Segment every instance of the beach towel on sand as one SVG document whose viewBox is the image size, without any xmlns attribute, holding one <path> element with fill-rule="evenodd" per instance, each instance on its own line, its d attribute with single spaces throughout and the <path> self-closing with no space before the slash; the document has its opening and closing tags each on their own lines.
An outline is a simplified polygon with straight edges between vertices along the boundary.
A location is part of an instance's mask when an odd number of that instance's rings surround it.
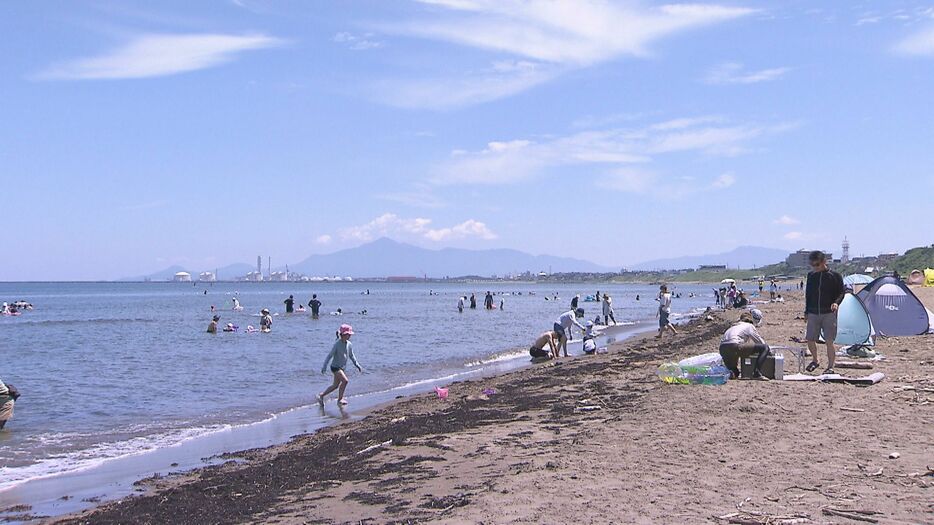
<svg viewBox="0 0 934 525">
<path fill-rule="evenodd" d="M 824 374 L 815 376 L 803 374 L 797 374 L 785 375 L 783 381 L 817 381 L 850 384 L 860 386 L 868 386 L 873 385 L 883 380 L 886 375 L 877 372 L 863 377 L 849 377 L 838 374 Z"/>
</svg>

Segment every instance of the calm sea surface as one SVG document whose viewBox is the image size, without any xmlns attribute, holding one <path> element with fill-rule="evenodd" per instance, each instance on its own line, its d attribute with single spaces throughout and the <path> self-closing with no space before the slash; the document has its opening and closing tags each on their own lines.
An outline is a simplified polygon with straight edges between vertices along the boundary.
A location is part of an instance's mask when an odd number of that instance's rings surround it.
<svg viewBox="0 0 934 525">
<path fill-rule="evenodd" d="M 468 285 L 345 283 L 218 283 L 213 285 L 173 283 L 0 283 L 0 300 L 9 301 L 24 299 L 34 304 L 36 309 L 17 317 L 0 317 L 0 379 L 15 384 L 22 393 L 15 417 L 0 434 L 0 492 L 29 479 L 82 469 L 115 458 L 172 445 L 232 426 L 260 421 L 290 409 L 314 403 L 314 395 L 331 381 L 319 372 L 341 322 L 354 325 L 354 351 L 367 373 L 350 372 L 350 407 L 372 394 L 424 384 L 424 389 L 467 371 L 476 371 L 505 360 L 528 360 L 524 350 L 539 333 L 549 328 L 575 294 L 611 293 L 618 321 L 643 321 L 654 317 L 656 288 L 648 286 L 536 285 L 524 284 Z M 683 313 L 712 304 L 708 286 L 681 286 L 673 310 Z M 315 292 L 324 304 L 320 320 L 312 320 L 309 313 L 285 315 L 283 301 L 290 293 L 305 304 Z M 225 324 L 230 321 L 240 327 L 239 333 L 206 334 L 213 304 Z M 275 314 L 272 334 L 245 333 L 246 325 L 259 326 L 258 311 L 265 307 Z M 505 310 L 483 311 L 482 300 L 488 286 L 495 293 L 505 293 Z M 457 313 L 457 296 L 477 292 L 479 310 Z M 599 312 L 599 303 L 582 303 L 590 320 Z M 236 295 L 245 309 L 239 313 L 230 309 Z M 346 313 L 340 317 L 329 315 L 339 307 Z M 545 301 L 557 292 L 559 300 Z"/>
</svg>

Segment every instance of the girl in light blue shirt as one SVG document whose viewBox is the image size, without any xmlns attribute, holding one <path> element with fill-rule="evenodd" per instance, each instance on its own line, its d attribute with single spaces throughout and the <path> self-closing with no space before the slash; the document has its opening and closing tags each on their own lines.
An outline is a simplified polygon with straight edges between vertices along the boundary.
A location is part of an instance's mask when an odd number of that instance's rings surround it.
<svg viewBox="0 0 934 525">
<path fill-rule="evenodd" d="M 325 397 L 334 391 L 338 389 L 338 403 L 344 406 L 348 403 L 344 394 L 349 381 L 344 369 L 349 359 L 362 374 L 363 370 L 357 361 L 352 349 L 351 338 L 354 332 L 350 324 L 342 324 L 338 332 L 339 339 L 335 342 L 322 367 L 321 374 L 326 373 L 329 364 L 335 381 L 325 391 L 318 394 L 317 398 L 320 405 L 324 405 Z"/>
</svg>

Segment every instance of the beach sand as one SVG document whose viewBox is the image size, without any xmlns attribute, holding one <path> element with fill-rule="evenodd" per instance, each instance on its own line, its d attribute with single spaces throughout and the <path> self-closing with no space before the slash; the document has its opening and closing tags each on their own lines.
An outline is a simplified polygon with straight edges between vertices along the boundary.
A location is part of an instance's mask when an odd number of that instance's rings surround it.
<svg viewBox="0 0 934 525">
<path fill-rule="evenodd" d="M 874 370 L 848 370 L 853 376 L 883 371 L 887 379 L 870 387 L 805 382 L 733 381 L 723 386 L 665 385 L 655 377 L 656 367 L 663 362 L 716 350 L 720 334 L 739 313 L 731 310 L 683 327 L 678 337 L 660 344 L 646 336 L 615 345 L 607 355 L 566 359 L 493 378 L 453 383 L 447 402 L 432 394 L 403 399 L 377 410 L 363 420 L 337 425 L 277 447 L 231 454 L 228 464 L 142 483 L 148 492 L 62 521 L 69 523 L 613 523 L 783 523 L 869 523 L 934 523 L 934 336 L 880 339 L 876 347 L 886 360 L 873 362 Z M 795 345 L 789 338 L 803 335 L 801 293 L 786 293 L 787 303 L 760 305 L 766 316 L 761 332 L 772 345 Z M 934 310 L 934 289 L 915 289 Z M 797 371 L 795 359 L 788 359 L 785 373 Z"/>
</svg>

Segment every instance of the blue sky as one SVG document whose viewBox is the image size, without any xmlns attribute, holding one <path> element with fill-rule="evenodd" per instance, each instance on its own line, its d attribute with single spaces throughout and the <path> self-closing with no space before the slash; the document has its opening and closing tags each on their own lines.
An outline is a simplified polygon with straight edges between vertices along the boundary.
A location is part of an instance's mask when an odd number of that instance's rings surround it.
<svg viewBox="0 0 934 525">
<path fill-rule="evenodd" d="M 107 279 L 155 271 L 175 263 L 197 271 L 267 255 L 284 264 L 385 236 L 427 247 L 501 247 L 579 257 L 612 266 L 686 254 L 716 253 L 745 243 L 791 249 L 818 247 L 836 251 L 847 234 L 855 256 L 928 244 L 934 176 L 934 2 L 735 1 L 684 3 L 573 0 L 221 1 L 210 2 L 7 2 L 0 6 L 0 205 L 6 213 L 0 280 Z"/>
</svg>

